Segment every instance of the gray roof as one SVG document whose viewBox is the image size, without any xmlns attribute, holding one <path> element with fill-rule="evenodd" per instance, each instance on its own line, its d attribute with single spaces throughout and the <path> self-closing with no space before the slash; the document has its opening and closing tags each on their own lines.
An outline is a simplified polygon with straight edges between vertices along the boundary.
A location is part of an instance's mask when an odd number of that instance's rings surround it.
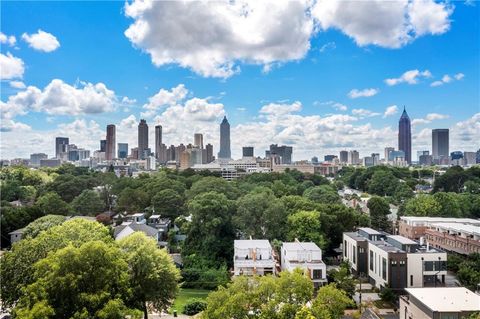
<svg viewBox="0 0 480 319">
<path fill-rule="evenodd" d="M 135 231 L 139 231 L 144 232 L 147 236 L 156 237 L 158 232 L 160 232 L 156 228 L 143 224 L 132 223 L 126 227 L 129 227 Z"/>
</svg>

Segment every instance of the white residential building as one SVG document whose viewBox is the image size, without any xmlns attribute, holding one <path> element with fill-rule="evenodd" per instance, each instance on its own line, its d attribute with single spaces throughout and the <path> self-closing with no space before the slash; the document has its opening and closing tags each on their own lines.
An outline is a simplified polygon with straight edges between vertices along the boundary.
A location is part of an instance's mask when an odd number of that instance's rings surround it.
<svg viewBox="0 0 480 319">
<path fill-rule="evenodd" d="M 234 240 L 234 275 L 251 275 L 258 274 L 256 275 L 276 274 L 276 259 L 275 261 L 273 250 L 268 240 L 256 240 L 251 239 L 247 240 Z"/>
<path fill-rule="evenodd" d="M 307 272 L 308 277 L 311 279 L 315 287 L 318 287 L 327 282 L 326 275 L 326 266 L 322 260 L 322 251 L 314 242 L 302 242 L 296 241 L 294 242 L 284 242 L 281 249 L 281 269 L 291 271 L 296 268 L 300 268 Z"/>
<path fill-rule="evenodd" d="M 368 275 L 371 283 L 378 288 L 383 288 L 387 286 L 399 290 L 406 288 L 413 288 L 429 286 L 441 286 L 445 284 L 447 254 L 443 251 L 398 235 L 391 235 L 368 228 L 361 228 L 356 232 L 343 233 L 343 256 L 350 264 L 352 269 L 355 273 Z"/>
<path fill-rule="evenodd" d="M 399 318 L 404 319 L 455 319 L 466 318 L 472 313 L 480 311 L 480 296 L 469 290 L 463 287 L 449 287 L 447 288 L 407 288 L 406 291 L 409 294 L 400 297 L 400 306 L 399 308 L 400 314 Z"/>
</svg>

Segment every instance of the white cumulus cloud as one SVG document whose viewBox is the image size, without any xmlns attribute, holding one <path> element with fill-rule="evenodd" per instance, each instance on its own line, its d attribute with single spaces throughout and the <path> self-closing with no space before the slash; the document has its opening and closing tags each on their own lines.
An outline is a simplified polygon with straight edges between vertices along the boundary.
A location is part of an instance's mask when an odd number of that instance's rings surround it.
<svg viewBox="0 0 480 319">
<path fill-rule="evenodd" d="M 9 84 L 12 88 L 18 89 L 22 89 L 26 88 L 26 86 L 24 82 L 20 81 L 10 81 Z"/>
<path fill-rule="evenodd" d="M 16 37 L 12 35 L 9 36 L 1 32 L 0 33 L 0 43 L 4 44 L 8 44 L 10 46 L 14 46 L 16 43 Z"/>
<path fill-rule="evenodd" d="M 208 77 L 228 78 L 239 71 L 238 61 L 270 67 L 271 63 L 281 63 L 303 58 L 310 47 L 310 38 L 314 29 L 314 23 L 308 13 L 309 1 L 222 1 L 214 2 L 192 1 L 185 2 L 167 1 L 136 0 L 125 5 L 125 15 L 135 20 L 124 33 L 134 46 L 143 50 L 149 54 L 153 63 L 157 66 L 169 64 L 177 64 L 183 67 L 192 69 L 195 73 Z"/>
<path fill-rule="evenodd" d="M 430 84 L 431 87 L 436 87 L 441 86 L 445 84 L 450 83 L 454 81 L 458 81 L 463 79 L 466 76 L 462 73 L 458 73 L 451 77 L 450 75 L 446 74 L 439 80 L 435 81 Z"/>
<path fill-rule="evenodd" d="M 391 116 L 397 113 L 398 111 L 398 106 L 396 105 L 391 105 L 393 106 L 388 106 L 385 110 L 383 117 L 385 118 L 389 116 Z"/>
<path fill-rule="evenodd" d="M 14 95 L 9 96 L 7 102 L 1 102 L 2 118 L 6 118 L 11 119 L 18 115 L 26 114 L 31 111 L 42 112 L 52 115 L 73 115 L 92 114 L 113 111 L 115 106 L 116 98 L 114 91 L 110 90 L 102 83 L 93 84 L 91 83 L 85 83 L 82 87 L 78 88 L 70 85 L 58 79 L 54 79 L 42 90 L 34 86 L 30 86 Z"/>
<path fill-rule="evenodd" d="M 361 97 L 370 97 L 375 95 L 378 94 L 379 90 L 375 88 L 369 88 L 361 90 L 356 89 L 352 89 L 348 94 L 349 97 L 353 99 L 355 99 Z"/>
<path fill-rule="evenodd" d="M 432 0 L 404 0 L 388 1 L 380 0 L 358 1 L 326 0 L 318 0 L 313 8 L 312 14 L 318 21 L 320 27 L 323 31 L 332 28 L 337 29 L 353 39 L 359 46 L 374 45 L 389 48 L 399 48 L 411 42 L 417 38 L 428 34 L 437 35 L 448 31 L 450 27 L 450 17 L 454 8 L 446 2 L 436 2 Z"/>
<path fill-rule="evenodd" d="M 21 59 L 14 56 L 11 53 L 7 52 L 7 54 L 0 53 L 0 80 L 5 80 L 19 78 L 23 78 L 24 68 L 24 63 Z"/>
<path fill-rule="evenodd" d="M 385 80 L 385 83 L 390 86 L 393 86 L 401 83 L 416 84 L 418 83 L 420 78 L 429 78 L 433 76 L 429 70 L 420 71 L 417 69 L 414 70 L 410 70 L 403 73 L 400 77 L 396 78 L 389 78 Z"/>
<path fill-rule="evenodd" d="M 39 29 L 36 33 L 31 34 L 23 33 L 22 35 L 22 39 L 29 44 L 30 47 L 36 50 L 46 52 L 51 52 L 57 49 L 60 45 L 60 44 L 56 37 L 52 34 Z"/>
</svg>

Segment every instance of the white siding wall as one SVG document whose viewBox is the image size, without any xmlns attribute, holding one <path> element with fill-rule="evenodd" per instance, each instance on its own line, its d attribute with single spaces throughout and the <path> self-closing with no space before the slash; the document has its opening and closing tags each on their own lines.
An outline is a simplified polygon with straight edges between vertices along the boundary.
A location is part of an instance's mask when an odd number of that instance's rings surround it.
<svg viewBox="0 0 480 319">
<path fill-rule="evenodd" d="M 375 285 L 378 289 L 379 287 L 384 286 L 388 283 L 388 267 L 389 263 L 388 258 L 388 253 L 375 245 L 369 244 L 368 261 L 368 273 L 371 278 L 375 281 Z M 382 274 L 383 269 L 382 258 L 385 258 L 386 262 L 385 266 L 386 266 L 385 270 L 386 274 L 385 279 L 383 279 Z M 370 251 L 373 252 L 373 270 L 370 269 Z"/>
</svg>

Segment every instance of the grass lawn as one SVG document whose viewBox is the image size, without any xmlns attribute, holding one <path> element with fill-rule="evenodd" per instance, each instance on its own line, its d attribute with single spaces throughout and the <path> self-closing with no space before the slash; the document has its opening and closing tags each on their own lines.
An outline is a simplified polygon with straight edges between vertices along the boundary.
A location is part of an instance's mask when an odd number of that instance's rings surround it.
<svg viewBox="0 0 480 319">
<path fill-rule="evenodd" d="M 183 308 L 189 299 L 194 298 L 202 299 L 206 299 L 207 295 L 212 291 L 208 290 L 200 289 L 180 288 L 179 292 L 173 304 L 170 309 L 170 312 L 173 313 L 173 310 L 177 310 L 177 313 L 180 314 L 183 312 Z"/>
</svg>

